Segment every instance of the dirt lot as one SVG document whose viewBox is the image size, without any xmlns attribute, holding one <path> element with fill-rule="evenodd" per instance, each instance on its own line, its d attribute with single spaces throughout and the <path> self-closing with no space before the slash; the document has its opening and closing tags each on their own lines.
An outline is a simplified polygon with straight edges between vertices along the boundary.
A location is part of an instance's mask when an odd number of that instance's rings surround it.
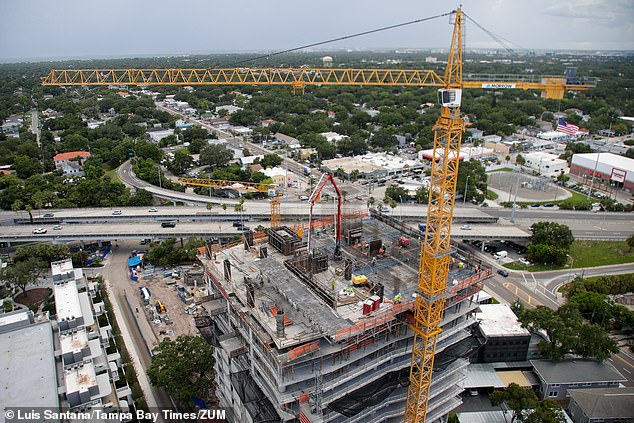
<svg viewBox="0 0 634 423">
<path fill-rule="evenodd" d="M 144 314 L 159 341 L 165 337 L 175 338 L 182 335 L 198 335 L 199 333 L 195 326 L 193 316 L 185 311 L 188 306 L 181 299 L 178 294 L 178 286 L 185 287 L 182 277 L 178 279 L 163 276 L 163 272 L 159 272 L 150 279 L 139 278 L 138 288 L 147 287 L 151 293 L 151 300 L 149 305 L 144 305 L 139 295 L 138 299 L 140 306 L 144 310 Z M 204 289 L 187 286 L 187 290 L 196 297 L 205 295 Z M 161 300 L 167 312 L 159 314 L 156 308 L 157 300 Z M 195 308 L 192 304 L 191 309 Z"/>
<path fill-rule="evenodd" d="M 28 306 L 38 305 L 46 298 L 51 295 L 52 290 L 49 288 L 32 288 L 34 289 L 27 290 L 26 293 L 21 293 L 15 297 L 15 302 L 21 304 Z"/>
</svg>

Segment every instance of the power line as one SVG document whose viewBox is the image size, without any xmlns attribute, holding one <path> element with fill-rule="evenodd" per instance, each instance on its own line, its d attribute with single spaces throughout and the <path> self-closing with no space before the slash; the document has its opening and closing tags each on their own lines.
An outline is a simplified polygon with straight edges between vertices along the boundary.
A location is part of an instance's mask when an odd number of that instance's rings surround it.
<svg viewBox="0 0 634 423">
<path fill-rule="evenodd" d="M 402 23 L 396 24 L 362 32 L 335 38 L 323 41 L 305 45 L 276 52 L 259 56 L 234 63 L 229 67 L 234 67 L 238 65 L 283 54 L 317 46 L 366 35 L 397 28 L 423 22 L 450 15 L 457 12 L 452 11 L 429 17 L 414 20 Z"/>
</svg>

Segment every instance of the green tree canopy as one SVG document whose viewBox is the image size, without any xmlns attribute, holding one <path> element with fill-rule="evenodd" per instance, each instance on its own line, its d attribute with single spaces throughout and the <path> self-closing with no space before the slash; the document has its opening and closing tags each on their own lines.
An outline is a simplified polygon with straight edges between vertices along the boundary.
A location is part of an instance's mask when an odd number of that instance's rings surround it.
<svg viewBox="0 0 634 423">
<path fill-rule="evenodd" d="M 532 224 L 530 228 L 532 234 L 529 241 L 533 244 L 542 244 L 561 248 L 568 250 L 574 241 L 574 237 L 569 227 L 565 225 L 553 222 L 543 221 Z"/>
<path fill-rule="evenodd" d="M 162 387 L 179 402 L 185 404 L 191 404 L 192 397 L 209 398 L 212 393 L 214 370 L 214 360 L 213 349 L 202 337 L 194 336 L 180 336 L 173 340 L 166 338 L 154 349 L 151 366 L 147 371 L 152 386 Z"/>
<path fill-rule="evenodd" d="M 233 157 L 232 153 L 223 145 L 209 145 L 202 148 L 199 158 L 199 163 L 202 165 L 208 165 L 214 167 L 222 167 L 226 166 Z"/>
<path fill-rule="evenodd" d="M 261 160 L 260 161 L 261 166 L 265 168 L 272 168 L 281 165 L 283 160 L 278 154 L 265 154 Z"/>
</svg>

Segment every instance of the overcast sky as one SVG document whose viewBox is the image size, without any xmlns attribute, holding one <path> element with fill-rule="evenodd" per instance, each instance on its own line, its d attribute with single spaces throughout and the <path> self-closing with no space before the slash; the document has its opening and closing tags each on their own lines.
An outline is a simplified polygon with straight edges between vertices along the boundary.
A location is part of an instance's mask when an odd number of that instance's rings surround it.
<svg viewBox="0 0 634 423">
<path fill-rule="evenodd" d="M 228 52 L 248 52 L 285 49 L 340 36 L 435 15 L 448 11 L 453 3 L 444 1 L 398 0 L 324 0 L 312 1 L 268 0 L 237 0 L 231 1 L 205 0 L 0 0 L 0 60 L 7 61 L 42 58 L 101 57 Z M 514 43 L 515 47 L 544 49 L 634 50 L 634 0 L 463 0 L 463 10 L 488 30 Z M 451 29 L 446 18 L 339 42 L 329 46 L 336 48 L 443 48 L 449 45 Z M 467 23 L 466 48 L 499 47 L 492 39 L 472 24 Z"/>
</svg>

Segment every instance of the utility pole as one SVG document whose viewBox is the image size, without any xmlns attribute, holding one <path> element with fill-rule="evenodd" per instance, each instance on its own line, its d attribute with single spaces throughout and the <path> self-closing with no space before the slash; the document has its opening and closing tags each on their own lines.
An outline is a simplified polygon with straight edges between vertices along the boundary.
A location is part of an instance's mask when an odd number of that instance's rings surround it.
<svg viewBox="0 0 634 423">
<path fill-rule="evenodd" d="M 517 180 L 514 198 L 512 208 L 512 212 L 510 220 L 511 223 L 514 223 L 514 219 L 516 207 L 516 203 L 518 190 L 519 184 L 519 173 L 517 176 Z"/>
<path fill-rule="evenodd" d="M 468 175 L 466 180 L 465 189 L 463 200 L 463 204 L 466 204 L 467 194 L 468 183 L 470 176 L 471 175 Z"/>
</svg>

